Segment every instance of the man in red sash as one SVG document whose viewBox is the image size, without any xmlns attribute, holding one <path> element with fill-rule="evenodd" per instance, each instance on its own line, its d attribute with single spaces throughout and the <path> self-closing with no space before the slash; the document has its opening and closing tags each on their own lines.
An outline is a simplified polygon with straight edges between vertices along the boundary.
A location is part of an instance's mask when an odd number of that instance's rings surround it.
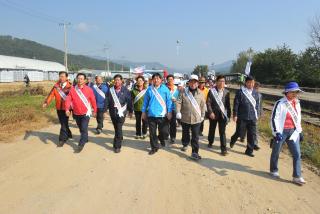
<svg viewBox="0 0 320 214">
<path fill-rule="evenodd" d="M 66 115 L 70 117 L 70 111 L 69 111 L 71 104 L 73 108 L 73 116 L 76 121 L 78 127 L 79 127 L 81 135 L 79 143 L 77 152 L 81 152 L 84 146 L 88 141 L 88 126 L 91 115 L 96 116 L 97 109 L 96 104 L 96 100 L 93 92 L 91 88 L 86 85 L 86 75 L 82 73 L 77 73 L 77 85 L 71 88 L 66 100 Z M 93 110 L 93 115 L 92 113 Z"/>
<path fill-rule="evenodd" d="M 56 108 L 58 117 L 61 127 L 60 126 L 59 143 L 56 145 L 61 148 L 64 144 L 68 139 L 68 138 L 72 138 L 72 134 L 69 128 L 69 126 L 68 122 L 69 118 L 65 113 L 65 101 L 68 94 L 72 86 L 70 84 L 67 80 L 68 80 L 68 73 L 64 71 L 60 71 L 62 72 L 59 72 L 59 81 L 55 83 L 49 94 L 45 100 L 43 104 L 43 108 L 44 108 L 48 107 L 53 99 L 55 99 Z"/>
</svg>

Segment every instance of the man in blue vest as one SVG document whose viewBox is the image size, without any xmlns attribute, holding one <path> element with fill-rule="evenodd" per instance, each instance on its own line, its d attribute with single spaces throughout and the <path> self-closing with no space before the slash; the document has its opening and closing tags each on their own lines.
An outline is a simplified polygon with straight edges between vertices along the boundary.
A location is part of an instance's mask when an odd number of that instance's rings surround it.
<svg viewBox="0 0 320 214">
<path fill-rule="evenodd" d="M 142 117 L 144 120 L 148 120 L 151 149 L 149 153 L 151 155 L 155 154 L 159 150 L 158 138 L 163 148 L 165 145 L 165 140 L 168 139 L 168 120 L 171 120 L 172 116 L 172 101 L 170 92 L 166 85 L 162 84 L 162 78 L 159 73 L 155 73 L 152 77 L 152 85 L 148 87 L 147 91 L 144 98 L 144 103 L 142 109 Z M 157 130 L 158 129 L 159 134 L 157 137 Z"/>
<path fill-rule="evenodd" d="M 108 87 L 104 82 L 103 84 L 103 80 L 101 76 L 96 76 L 95 79 L 95 84 L 90 86 L 92 88 L 96 99 L 97 109 L 97 117 L 96 115 L 97 124 L 96 133 L 99 134 L 102 132 L 104 116 L 104 114 L 106 111 L 106 103 L 105 101 L 107 92 L 109 91 Z"/>
</svg>

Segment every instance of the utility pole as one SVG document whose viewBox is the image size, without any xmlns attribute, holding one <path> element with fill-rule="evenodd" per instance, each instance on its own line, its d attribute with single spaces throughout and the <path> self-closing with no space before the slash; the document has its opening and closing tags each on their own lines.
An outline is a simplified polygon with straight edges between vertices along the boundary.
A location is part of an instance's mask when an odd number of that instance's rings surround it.
<svg viewBox="0 0 320 214">
<path fill-rule="evenodd" d="M 103 48 L 104 52 L 106 52 L 107 58 L 107 70 L 109 76 L 110 67 L 109 64 L 110 59 L 109 61 L 109 48 L 106 43 L 104 46 L 104 50 Z"/>
<path fill-rule="evenodd" d="M 71 24 L 70 22 L 66 23 L 66 22 L 64 23 L 60 23 L 59 26 L 63 26 L 64 30 L 64 48 L 65 52 L 64 59 L 65 71 L 68 72 L 68 61 L 67 56 L 68 58 L 67 53 L 67 26 L 70 26 Z"/>
</svg>

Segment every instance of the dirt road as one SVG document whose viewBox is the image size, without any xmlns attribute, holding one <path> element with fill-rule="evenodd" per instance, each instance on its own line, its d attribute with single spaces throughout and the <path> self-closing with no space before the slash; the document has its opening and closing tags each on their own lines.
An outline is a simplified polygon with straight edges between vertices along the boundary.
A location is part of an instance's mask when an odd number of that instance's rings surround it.
<svg viewBox="0 0 320 214">
<path fill-rule="evenodd" d="M 320 207 L 320 179 L 303 166 L 303 174 L 308 184 L 302 187 L 291 184 L 292 163 L 291 159 L 283 153 L 280 160 L 280 174 L 282 179 L 278 180 L 271 179 L 268 173 L 270 150 L 266 143 L 261 143 L 262 149 L 256 153 L 256 158 L 251 158 L 243 155 L 244 144 L 239 143 L 230 151 L 228 157 L 219 156 L 218 138 L 216 138 L 214 149 L 209 150 L 206 146 L 207 142 L 205 137 L 201 138 L 201 146 L 200 153 L 203 159 L 199 162 L 195 162 L 189 159 L 190 149 L 185 153 L 180 151 L 180 141 L 176 144 L 159 151 L 155 156 L 149 156 L 147 152 L 149 145 L 148 140 L 134 140 L 134 121 L 128 119 L 124 128 L 126 136 L 121 154 L 112 153 L 112 144 L 113 132 L 108 120 L 104 133 L 98 136 L 93 134 L 95 121 L 91 119 L 89 136 L 89 142 L 80 154 L 74 153 L 74 148 L 79 137 L 79 132 L 72 121 L 74 139 L 62 148 L 57 148 L 55 143 L 58 136 L 58 125 L 53 125 L 38 131 L 29 132 L 24 136 L 17 137 L 13 142 L 0 144 L 0 214 L 23 213 L 113 213 L 117 214 L 126 213 L 162 213 L 296 213 L 319 213 Z M 234 129 L 232 122 L 228 127 L 227 137 L 228 141 Z M 178 140 L 182 134 L 179 128 Z"/>
</svg>

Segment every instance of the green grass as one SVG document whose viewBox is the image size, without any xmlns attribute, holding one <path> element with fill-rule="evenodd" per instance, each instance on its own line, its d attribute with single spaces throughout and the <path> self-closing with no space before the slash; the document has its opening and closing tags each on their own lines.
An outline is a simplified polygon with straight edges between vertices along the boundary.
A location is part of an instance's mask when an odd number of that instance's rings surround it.
<svg viewBox="0 0 320 214">
<path fill-rule="evenodd" d="M 0 141 L 4 141 L 12 136 L 15 136 L 23 132 L 23 131 L 37 129 L 43 127 L 50 122 L 56 122 L 57 118 L 56 120 L 54 105 L 54 101 L 47 109 L 42 109 L 42 104 L 46 96 L 40 95 L 30 95 L 26 94 L 11 96 L 0 96 Z"/>
</svg>

